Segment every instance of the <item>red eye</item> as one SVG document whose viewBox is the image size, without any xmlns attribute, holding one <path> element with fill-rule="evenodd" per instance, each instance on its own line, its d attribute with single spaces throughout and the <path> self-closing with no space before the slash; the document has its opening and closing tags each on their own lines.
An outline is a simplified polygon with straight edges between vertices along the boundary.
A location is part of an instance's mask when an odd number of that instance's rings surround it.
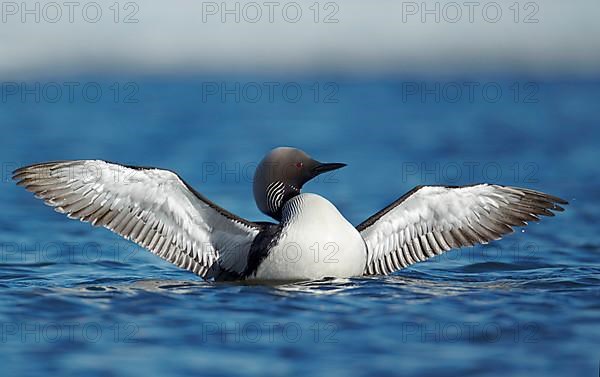
<svg viewBox="0 0 600 377">
<path fill-rule="evenodd" d="M 295 165 L 296 167 L 300 169 L 301 168 L 303 167 L 303 163 L 301 162 L 297 162 Z"/>
</svg>

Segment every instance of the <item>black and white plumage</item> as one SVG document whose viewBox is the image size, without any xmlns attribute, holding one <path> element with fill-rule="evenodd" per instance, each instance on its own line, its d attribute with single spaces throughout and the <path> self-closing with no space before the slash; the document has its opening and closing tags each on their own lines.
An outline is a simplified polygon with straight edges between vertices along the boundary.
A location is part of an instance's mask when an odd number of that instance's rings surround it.
<svg viewBox="0 0 600 377">
<path fill-rule="evenodd" d="M 280 181 L 275 181 L 268 185 L 266 191 L 266 198 L 269 211 L 274 213 L 278 211 L 278 209 L 282 206 L 283 202 L 283 198 L 285 191 L 285 184 Z"/>
<path fill-rule="evenodd" d="M 155 254 L 206 279 L 223 280 L 257 279 L 262 280 L 307 280 L 328 277 L 347 277 L 363 275 L 385 275 L 452 249 L 496 240 L 530 221 L 538 221 L 540 216 L 553 216 L 552 211 L 562 211 L 563 199 L 532 190 L 485 184 L 461 187 L 419 186 L 354 228 L 329 201 L 319 195 L 300 193 L 303 184 L 318 175 L 344 166 L 344 164 L 323 164 L 294 148 L 276 148 L 259 165 L 255 174 L 254 193 L 258 208 L 279 223 L 252 222 L 241 218 L 216 205 L 197 192 L 174 172 L 153 168 L 126 166 L 98 160 L 63 161 L 38 164 L 16 169 L 13 179 L 58 211 L 96 226 L 102 226 L 146 248 Z"/>
<path fill-rule="evenodd" d="M 365 269 L 365 275 L 387 274 L 455 248 L 486 243 L 496 240 L 513 231 L 513 226 L 526 226 L 528 221 L 539 221 L 539 215 L 554 216 L 553 211 L 564 211 L 558 204 L 568 204 L 559 198 L 532 190 L 488 184 L 479 184 L 471 186 L 455 187 L 433 186 L 418 186 L 361 224 L 357 228 L 367 244 L 367 265 Z"/>
<path fill-rule="evenodd" d="M 206 278 L 217 276 L 225 271 L 240 276 L 246 268 L 247 254 L 256 235 L 261 231 L 263 226 L 237 217 L 214 204 L 195 191 L 176 174 L 170 171 L 151 168 L 129 167 L 98 160 L 82 160 L 44 163 L 16 169 L 13 177 L 21 185 L 61 213 L 66 213 L 68 217 L 88 222 L 96 226 L 102 226 L 134 242 L 166 260 Z"/>
</svg>

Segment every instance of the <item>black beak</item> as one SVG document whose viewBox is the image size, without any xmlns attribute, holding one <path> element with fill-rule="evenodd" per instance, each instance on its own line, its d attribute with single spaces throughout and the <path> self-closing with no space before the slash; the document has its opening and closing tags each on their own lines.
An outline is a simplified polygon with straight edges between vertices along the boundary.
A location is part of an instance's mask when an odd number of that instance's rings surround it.
<svg viewBox="0 0 600 377">
<path fill-rule="evenodd" d="M 313 172 L 315 176 L 319 175 L 323 173 L 339 169 L 346 166 L 346 164 L 342 163 L 319 163 L 313 168 Z"/>
</svg>

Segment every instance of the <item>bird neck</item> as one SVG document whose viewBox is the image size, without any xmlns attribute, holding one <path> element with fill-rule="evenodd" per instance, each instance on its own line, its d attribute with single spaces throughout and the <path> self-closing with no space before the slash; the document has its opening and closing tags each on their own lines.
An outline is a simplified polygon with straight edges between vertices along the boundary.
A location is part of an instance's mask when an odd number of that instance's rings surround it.
<svg viewBox="0 0 600 377">
<path fill-rule="evenodd" d="M 266 214 L 272 217 L 276 220 L 281 221 L 283 207 L 287 201 L 300 194 L 300 188 L 291 184 L 278 181 L 274 181 L 268 185 L 265 191 L 265 196 L 267 208 Z"/>
</svg>

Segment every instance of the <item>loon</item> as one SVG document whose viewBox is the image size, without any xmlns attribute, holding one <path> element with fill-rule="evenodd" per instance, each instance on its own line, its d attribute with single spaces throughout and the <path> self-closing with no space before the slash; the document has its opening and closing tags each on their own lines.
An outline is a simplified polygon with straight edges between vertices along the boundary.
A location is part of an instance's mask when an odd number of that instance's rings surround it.
<svg viewBox="0 0 600 377">
<path fill-rule="evenodd" d="M 303 185 L 317 176 L 347 166 L 341 163 L 320 163 L 298 148 L 280 147 L 269 152 L 257 166 L 253 183 L 254 198 L 259 210 L 278 222 L 252 222 L 235 215 L 204 197 L 174 172 L 155 168 L 122 165 L 100 160 L 76 160 L 41 163 L 20 168 L 13 172 L 13 180 L 58 211 L 69 217 L 107 228 L 177 266 L 190 271 L 207 280 L 218 281 L 301 281 L 389 274 L 452 249 L 490 242 L 514 231 L 513 227 L 540 220 L 540 215 L 554 216 L 553 211 L 563 211 L 562 205 L 568 204 L 565 200 L 534 190 L 485 183 L 466 186 L 417 186 L 354 228 L 331 202 L 317 194 L 301 192 Z"/>
</svg>

